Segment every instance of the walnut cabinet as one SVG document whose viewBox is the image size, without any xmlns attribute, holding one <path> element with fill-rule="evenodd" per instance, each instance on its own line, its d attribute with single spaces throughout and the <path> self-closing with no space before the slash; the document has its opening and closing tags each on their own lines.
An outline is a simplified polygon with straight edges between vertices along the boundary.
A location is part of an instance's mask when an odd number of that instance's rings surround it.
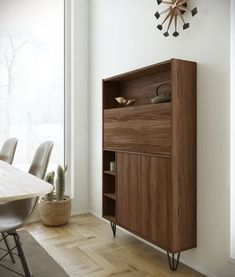
<svg viewBox="0 0 235 277">
<path fill-rule="evenodd" d="M 166 250 L 171 270 L 176 270 L 179 262 L 180 252 L 196 247 L 196 100 L 196 62 L 172 59 L 168 61 L 103 80 L 103 217 L 110 221 L 114 236 L 116 232 L 117 225 Z M 151 104 L 151 99 L 155 96 L 158 86 L 162 94 L 171 94 L 171 102 Z M 117 97 L 124 97 L 128 99 L 136 99 L 135 105 L 130 107 L 120 107 L 115 99 Z M 110 163 L 116 166 L 110 168 Z"/>
</svg>

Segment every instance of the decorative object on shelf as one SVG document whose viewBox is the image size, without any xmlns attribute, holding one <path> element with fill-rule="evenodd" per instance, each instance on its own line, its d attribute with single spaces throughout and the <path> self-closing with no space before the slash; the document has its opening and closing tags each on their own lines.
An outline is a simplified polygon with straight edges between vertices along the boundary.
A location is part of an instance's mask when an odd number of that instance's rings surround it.
<svg viewBox="0 0 235 277">
<path fill-rule="evenodd" d="M 151 100 L 152 105 L 153 104 L 160 103 L 171 102 L 171 97 L 170 96 L 166 96 L 162 95 L 164 96 L 157 96 L 152 99 Z"/>
<path fill-rule="evenodd" d="M 132 106 L 135 104 L 136 100 L 137 99 L 129 99 L 129 100 L 124 97 L 118 97 L 114 99 L 119 103 L 119 104 L 121 107 L 125 107 Z"/>
<path fill-rule="evenodd" d="M 156 89 L 156 95 L 155 97 L 151 99 L 151 103 L 158 103 L 171 102 L 171 85 L 167 82 L 163 82 L 159 84 Z M 161 90 L 162 88 L 162 92 Z"/>
<path fill-rule="evenodd" d="M 110 171 L 113 172 L 115 171 L 115 161 L 111 161 L 110 164 Z"/>
<path fill-rule="evenodd" d="M 56 192 L 49 193 L 44 197 L 40 199 L 39 204 L 39 212 L 42 223 L 47 226 L 54 227 L 65 225 L 68 221 L 70 216 L 71 210 L 71 200 L 69 196 L 64 196 L 65 186 L 65 175 L 67 168 L 66 166 L 65 170 L 60 164 L 57 169 L 56 180 L 55 182 L 55 172 L 51 172 L 47 174 L 45 180 L 54 186 L 54 183 L 56 183 Z"/>
<path fill-rule="evenodd" d="M 157 27 L 160 31 L 163 29 L 163 25 L 168 21 L 167 31 L 162 34 L 166 37 L 170 36 L 169 35 L 169 30 L 171 26 L 173 20 L 174 18 L 174 22 L 175 28 L 173 34 L 174 37 L 177 37 L 179 34 L 177 27 L 178 23 L 178 18 L 180 18 L 183 23 L 183 30 L 184 30 L 190 27 L 190 24 L 184 20 L 183 14 L 186 12 L 190 12 L 192 16 L 194 16 L 198 13 L 197 8 L 198 7 L 194 7 L 191 11 L 187 6 L 187 2 L 188 4 L 189 0 L 167 0 L 165 1 L 161 0 L 157 0 L 158 6 L 162 3 L 169 6 L 161 12 L 156 11 L 155 16 L 158 20 L 163 14 L 166 14 L 161 24 L 158 24 Z"/>
</svg>

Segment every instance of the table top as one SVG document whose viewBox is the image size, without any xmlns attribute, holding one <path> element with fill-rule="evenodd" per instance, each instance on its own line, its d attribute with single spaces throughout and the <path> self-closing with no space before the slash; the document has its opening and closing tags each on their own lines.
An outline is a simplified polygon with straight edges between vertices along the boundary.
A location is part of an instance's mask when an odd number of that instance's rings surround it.
<svg viewBox="0 0 235 277">
<path fill-rule="evenodd" d="M 30 174 L 12 166 L 0 160 L 0 202 L 6 202 L 23 199 L 45 195 L 53 190 L 53 186 L 46 182 Z"/>
</svg>

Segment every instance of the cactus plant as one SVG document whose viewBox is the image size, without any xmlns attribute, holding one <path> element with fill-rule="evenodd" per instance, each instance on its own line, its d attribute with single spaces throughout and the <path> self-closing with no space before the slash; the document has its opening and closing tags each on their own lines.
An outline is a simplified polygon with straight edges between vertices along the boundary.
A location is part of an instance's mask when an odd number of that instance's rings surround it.
<svg viewBox="0 0 235 277">
<path fill-rule="evenodd" d="M 64 195 L 65 187 L 65 174 L 67 167 L 63 168 L 60 164 L 57 169 L 56 176 L 56 181 L 55 178 L 55 172 L 51 172 L 46 175 L 45 181 L 46 181 L 53 185 L 54 189 L 56 189 L 56 193 L 52 192 L 41 198 L 39 202 L 39 213 L 41 220 L 44 225 L 54 227 L 66 225 L 69 220 L 71 212 L 71 200 L 69 196 Z"/>
<path fill-rule="evenodd" d="M 64 199 L 65 185 L 65 173 L 67 169 L 67 167 L 64 169 L 60 164 L 57 169 L 56 187 L 56 200 L 59 201 L 63 200 Z"/>
<path fill-rule="evenodd" d="M 47 194 L 46 196 L 46 200 L 49 201 L 53 201 L 53 195 L 55 187 L 54 186 L 54 182 L 55 172 L 53 171 L 54 172 L 49 172 L 46 176 L 45 181 L 51 184 L 52 186 L 53 184 L 53 191 Z"/>
</svg>

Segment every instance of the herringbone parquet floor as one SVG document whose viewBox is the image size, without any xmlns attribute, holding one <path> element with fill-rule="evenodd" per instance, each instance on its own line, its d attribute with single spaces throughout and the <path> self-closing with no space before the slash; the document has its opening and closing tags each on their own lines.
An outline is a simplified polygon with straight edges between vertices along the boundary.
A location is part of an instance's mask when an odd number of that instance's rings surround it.
<svg viewBox="0 0 235 277">
<path fill-rule="evenodd" d="M 66 271 L 70 276 L 101 277 L 111 276 L 134 277 L 142 277 L 146 276 L 150 277 L 163 277 L 172 276 L 176 277 L 191 276 L 204 276 L 181 264 L 180 264 L 177 272 L 170 272 L 168 265 L 166 256 L 160 252 L 134 238 L 121 230 L 117 230 L 117 237 L 113 238 L 109 224 L 89 214 L 72 217 L 69 224 L 63 227 L 57 228 L 48 228 L 39 223 L 27 225 L 27 229 L 33 236 Z"/>
</svg>

